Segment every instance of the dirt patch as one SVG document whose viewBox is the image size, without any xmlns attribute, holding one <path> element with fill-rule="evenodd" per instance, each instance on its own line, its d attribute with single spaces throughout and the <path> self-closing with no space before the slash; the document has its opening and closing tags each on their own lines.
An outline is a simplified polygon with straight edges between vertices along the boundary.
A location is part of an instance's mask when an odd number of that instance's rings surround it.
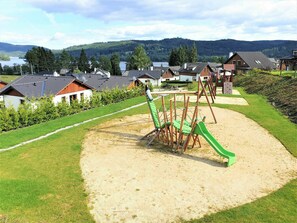
<svg viewBox="0 0 297 223">
<path fill-rule="evenodd" d="M 203 107 L 201 112 L 207 116 L 206 123 L 208 129 L 225 148 L 237 154 L 237 161 L 232 167 L 226 167 L 223 159 L 201 138 L 202 148 L 195 148 L 182 155 L 171 152 L 164 146 L 156 143 L 149 148 L 145 146 L 145 141 L 140 141 L 141 137 L 153 129 L 149 115 L 137 115 L 111 121 L 92 129 L 85 138 L 81 160 L 82 173 L 86 183 L 86 188 L 89 194 L 91 212 L 97 222 L 174 222 L 181 218 L 185 219 L 198 218 L 206 214 L 241 205 L 259 198 L 281 187 L 290 180 L 297 177 L 297 160 L 290 155 L 280 142 L 270 135 L 267 131 L 251 120 L 240 114 L 229 110 L 214 108 L 218 120 L 218 124 L 213 123 L 208 109 Z"/>
</svg>

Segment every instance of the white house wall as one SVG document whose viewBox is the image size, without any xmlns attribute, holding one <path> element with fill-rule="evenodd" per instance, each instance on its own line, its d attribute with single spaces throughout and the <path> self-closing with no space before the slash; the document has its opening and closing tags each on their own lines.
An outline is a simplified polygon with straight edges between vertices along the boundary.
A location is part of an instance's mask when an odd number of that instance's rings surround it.
<svg viewBox="0 0 297 223">
<path fill-rule="evenodd" d="M 3 95 L 5 107 L 12 107 L 16 110 L 17 110 L 19 105 L 21 104 L 21 100 L 25 100 L 25 98 L 23 97 L 15 96 L 7 95 Z"/>
<path fill-rule="evenodd" d="M 56 95 L 53 99 L 54 104 L 56 105 L 61 102 L 62 102 L 63 99 L 61 98 L 65 97 L 66 102 L 69 103 L 70 103 L 70 97 L 71 95 L 75 95 L 77 96 L 77 100 L 80 101 L 81 101 L 81 96 L 80 96 L 82 92 L 84 95 L 84 100 L 89 100 L 91 98 L 92 94 L 92 90 L 84 90 L 82 91 L 74 92 L 60 95 Z"/>
<path fill-rule="evenodd" d="M 61 102 L 62 102 L 62 98 L 65 97 L 66 102 L 69 103 L 70 103 L 70 96 L 72 95 L 76 95 L 78 101 L 81 101 L 81 93 L 85 94 L 84 95 L 84 100 L 88 100 L 91 98 L 92 94 L 92 90 L 88 90 L 90 89 L 76 92 L 74 92 L 61 95 L 58 95 L 53 98 L 53 103 L 56 105 Z M 26 100 L 27 103 L 28 101 L 23 97 L 7 95 L 3 95 L 5 106 L 6 107 L 10 107 L 12 106 L 16 111 L 21 103 L 21 100 Z"/>
</svg>

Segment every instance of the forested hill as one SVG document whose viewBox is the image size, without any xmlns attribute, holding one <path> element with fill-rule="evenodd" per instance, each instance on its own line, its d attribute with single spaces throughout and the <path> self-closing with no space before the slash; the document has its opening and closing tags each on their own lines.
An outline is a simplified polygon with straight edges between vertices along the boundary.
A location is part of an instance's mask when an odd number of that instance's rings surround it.
<svg viewBox="0 0 297 223">
<path fill-rule="evenodd" d="M 8 43 L 0 42 L 0 53 L 2 53 L 9 56 L 24 56 L 26 52 L 34 47 L 33 45 L 16 45 Z"/>
<path fill-rule="evenodd" d="M 213 56 L 221 56 L 228 57 L 229 52 L 244 51 L 260 51 L 269 57 L 279 58 L 291 55 L 293 49 L 297 49 L 297 41 L 280 40 L 266 41 L 268 40 L 258 41 L 244 41 L 228 39 L 212 41 L 194 41 L 189 39 L 177 38 L 170 38 L 172 39 L 154 40 L 141 40 L 119 41 L 100 43 L 86 44 L 88 45 L 73 46 L 65 49 L 68 51 L 74 56 L 78 56 L 82 48 L 84 48 L 88 56 L 110 55 L 116 52 L 120 54 L 121 60 L 126 60 L 128 54 L 131 53 L 138 44 L 143 44 L 144 47 L 147 53 L 150 57 L 152 61 L 168 61 L 168 57 L 172 49 L 182 46 L 187 46 L 192 47 L 194 42 L 198 50 L 198 54 L 199 60 L 209 60 Z"/>
<path fill-rule="evenodd" d="M 97 43 L 75 46 L 69 47 L 65 49 L 73 56 L 78 57 L 82 48 L 84 48 L 88 57 L 94 56 L 97 58 L 101 55 L 105 55 L 109 56 L 115 53 L 119 53 L 122 60 L 126 60 L 127 56 L 132 52 L 137 45 L 142 44 L 152 61 L 168 61 L 169 54 L 173 48 L 177 48 L 181 46 L 187 46 L 192 47 L 194 42 L 198 51 L 198 61 L 208 60 L 209 62 L 213 56 L 221 56 L 228 57 L 229 52 L 244 51 L 261 51 L 269 57 L 279 58 L 291 55 L 292 50 L 297 48 L 297 41 L 281 40 L 277 40 L 269 41 L 265 40 L 261 41 L 244 41 L 228 39 L 212 41 L 196 41 L 188 39 L 178 38 L 169 38 L 171 39 L 155 40 L 138 40 L 118 41 Z M 34 46 L 30 45 L 14 45 L 0 42 L 0 53 L 11 55 L 14 52 L 16 56 L 23 55 Z M 62 51 L 52 51 L 58 53 Z"/>
</svg>

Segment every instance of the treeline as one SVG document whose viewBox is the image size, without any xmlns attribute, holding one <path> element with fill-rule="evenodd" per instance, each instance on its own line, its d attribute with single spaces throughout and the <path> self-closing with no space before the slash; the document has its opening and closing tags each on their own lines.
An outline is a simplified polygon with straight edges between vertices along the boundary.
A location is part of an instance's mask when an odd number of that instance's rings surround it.
<svg viewBox="0 0 297 223">
<path fill-rule="evenodd" d="M 296 98 L 297 86 L 297 78 L 286 77 L 274 76 L 267 72 L 256 69 L 253 69 L 248 75 L 240 76 L 235 77 L 235 85 L 243 87 L 247 93 L 254 94 L 259 94 L 267 97 L 271 104 L 278 109 L 285 115 L 293 122 L 297 124 L 297 102 Z"/>
<path fill-rule="evenodd" d="M 113 54 L 110 58 L 106 56 L 100 56 L 98 59 L 93 56 L 89 58 L 87 56 L 84 49 L 81 49 L 80 54 L 78 58 L 72 56 L 65 50 L 62 51 L 61 54 L 55 56 L 51 50 L 46 49 L 42 47 L 34 47 L 26 53 L 25 58 L 29 64 L 31 72 L 37 73 L 46 71 L 49 72 L 59 71 L 62 69 L 66 69 L 75 73 L 86 72 L 88 73 L 95 70 L 96 68 L 100 68 L 104 70 L 108 71 L 113 75 L 121 75 L 120 66 L 119 68 L 120 59 L 118 54 Z"/>
<path fill-rule="evenodd" d="M 99 107 L 113 103 L 116 103 L 124 100 L 142 95 L 144 91 L 142 87 L 138 87 L 131 90 L 128 90 L 116 88 L 108 90 L 101 92 L 94 92 L 90 100 L 83 100 L 79 102 L 75 100 L 70 104 L 62 102 L 55 106 L 51 97 L 47 97 L 42 99 L 36 100 L 31 101 L 31 103 L 25 103 L 20 105 L 16 111 L 13 107 L 4 108 L 6 107 L 0 109 L 0 132 L 7 131 L 32 125 L 44 122 L 55 119 L 61 117 L 73 114 L 89 109 Z"/>
</svg>

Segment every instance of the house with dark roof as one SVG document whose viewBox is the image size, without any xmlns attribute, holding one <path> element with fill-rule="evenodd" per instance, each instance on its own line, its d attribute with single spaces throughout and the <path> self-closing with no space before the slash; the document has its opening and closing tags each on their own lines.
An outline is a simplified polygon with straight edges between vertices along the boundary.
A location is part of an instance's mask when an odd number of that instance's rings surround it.
<svg viewBox="0 0 297 223">
<path fill-rule="evenodd" d="M 93 88 L 93 89 L 97 91 L 101 91 L 118 87 L 119 88 L 125 88 L 129 89 L 134 87 L 138 85 L 137 81 L 130 77 L 118 76 L 109 76 L 94 74 L 87 74 L 81 73 L 83 74 L 72 74 L 73 77 Z"/>
<path fill-rule="evenodd" d="M 178 78 L 170 68 L 166 67 L 153 67 L 149 70 L 128 70 L 123 73 L 123 77 L 124 76 L 136 79 L 143 83 L 144 84 L 150 83 L 154 86 L 160 86 L 163 81 L 175 80 L 178 79 Z"/>
<path fill-rule="evenodd" d="M 274 64 L 270 61 L 268 57 L 266 56 L 261 52 L 236 52 L 223 64 L 234 64 L 235 66 L 235 73 L 238 74 L 245 73 L 250 70 L 255 68 L 265 70 L 271 70 L 276 68 Z"/>
<path fill-rule="evenodd" d="M 292 50 L 292 54 L 291 56 L 287 56 L 280 59 L 280 70 L 282 73 L 282 70 L 295 70 L 296 72 L 297 66 L 297 50 Z"/>
<path fill-rule="evenodd" d="M 193 81 L 197 81 L 199 77 L 203 80 L 207 80 L 210 76 L 213 71 L 211 67 L 210 67 L 208 63 L 200 62 L 196 63 L 184 63 L 182 67 L 179 71 L 179 80 L 182 81 L 189 81 L 189 82 Z"/>
<path fill-rule="evenodd" d="M 30 102 L 31 99 L 37 99 L 52 96 L 54 104 L 56 105 L 61 102 L 66 101 L 64 102 L 71 103 L 74 99 L 79 101 L 82 99 L 88 100 L 92 95 L 92 90 L 93 88 L 71 76 L 59 77 L 49 76 L 29 75 L 25 75 L 27 76 L 22 76 L 6 86 L 0 90 L 0 95 L 2 95 L 4 99 L 5 107 L 13 106 L 16 110 L 19 105 L 26 102 Z"/>
</svg>

